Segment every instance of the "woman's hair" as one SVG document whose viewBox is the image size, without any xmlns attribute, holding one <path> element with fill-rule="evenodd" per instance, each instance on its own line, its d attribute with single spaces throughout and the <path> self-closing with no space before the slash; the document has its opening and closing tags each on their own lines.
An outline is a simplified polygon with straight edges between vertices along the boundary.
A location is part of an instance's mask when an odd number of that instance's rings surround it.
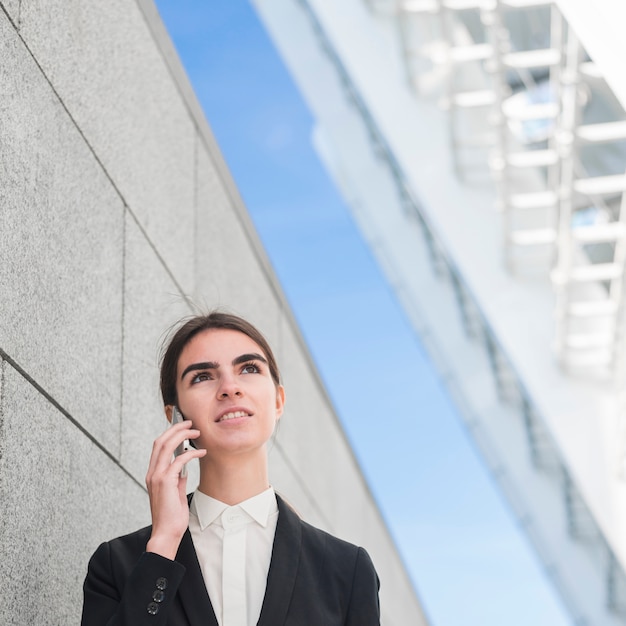
<svg viewBox="0 0 626 626">
<path fill-rule="evenodd" d="M 164 406 L 177 404 L 176 382 L 178 361 L 183 350 L 193 337 L 204 331 L 214 329 L 224 329 L 238 331 L 250 337 L 261 349 L 267 359 L 269 371 L 276 386 L 280 385 L 280 375 L 276 361 L 270 346 L 262 333 L 250 323 L 242 318 L 235 315 L 217 311 L 213 311 L 207 314 L 194 316 L 186 320 L 174 333 L 162 352 L 160 374 L 160 385 Z"/>
</svg>

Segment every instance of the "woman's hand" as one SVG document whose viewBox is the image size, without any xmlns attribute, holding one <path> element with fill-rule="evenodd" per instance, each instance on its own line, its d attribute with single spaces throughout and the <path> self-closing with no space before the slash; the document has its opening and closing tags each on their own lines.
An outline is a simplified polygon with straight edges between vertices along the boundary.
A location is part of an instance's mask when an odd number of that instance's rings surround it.
<svg viewBox="0 0 626 626">
<path fill-rule="evenodd" d="M 188 526 L 189 518 L 189 511 L 186 493 L 187 477 L 181 475 L 182 467 L 194 458 L 201 458 L 206 454 L 206 450 L 192 448 L 172 460 L 175 448 L 186 439 L 196 439 L 201 432 L 192 428 L 191 420 L 186 420 L 169 428 L 155 440 L 146 477 L 146 483 L 149 495 L 152 519 L 152 534 L 145 550 L 174 560 L 182 537 Z"/>
</svg>

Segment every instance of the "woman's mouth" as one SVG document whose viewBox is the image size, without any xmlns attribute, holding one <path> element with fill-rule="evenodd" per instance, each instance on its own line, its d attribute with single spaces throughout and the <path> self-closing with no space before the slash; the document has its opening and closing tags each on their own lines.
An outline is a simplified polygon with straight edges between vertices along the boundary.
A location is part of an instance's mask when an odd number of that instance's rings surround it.
<svg viewBox="0 0 626 626">
<path fill-rule="evenodd" d="M 251 415 L 246 412 L 242 411 L 235 411 L 224 414 L 216 421 L 220 422 L 229 420 L 237 418 L 248 417 Z"/>
</svg>

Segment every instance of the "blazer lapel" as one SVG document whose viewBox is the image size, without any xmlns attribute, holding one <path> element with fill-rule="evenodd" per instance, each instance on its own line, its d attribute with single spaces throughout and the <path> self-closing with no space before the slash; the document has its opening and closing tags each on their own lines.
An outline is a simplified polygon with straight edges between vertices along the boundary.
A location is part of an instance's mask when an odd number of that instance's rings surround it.
<svg viewBox="0 0 626 626">
<path fill-rule="evenodd" d="M 219 626 L 205 586 L 201 570 L 190 533 L 187 529 L 180 544 L 176 560 L 186 567 L 185 575 L 179 587 L 178 592 L 184 610 L 187 615 L 189 626 Z"/>
<path fill-rule="evenodd" d="M 277 495 L 279 514 L 264 599 L 261 612 L 257 626 L 278 626 L 285 623 L 288 609 L 294 589 L 296 577 L 299 565 L 302 536 L 300 519 L 281 498 Z"/>
</svg>

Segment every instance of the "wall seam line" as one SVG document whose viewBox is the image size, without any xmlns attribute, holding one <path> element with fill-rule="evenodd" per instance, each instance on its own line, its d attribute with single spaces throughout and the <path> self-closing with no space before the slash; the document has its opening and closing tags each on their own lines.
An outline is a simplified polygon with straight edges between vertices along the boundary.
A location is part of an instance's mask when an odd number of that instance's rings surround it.
<svg viewBox="0 0 626 626">
<path fill-rule="evenodd" d="M 119 428 L 118 432 L 119 436 L 118 445 L 119 456 L 121 461 L 123 446 L 123 434 L 124 382 L 125 339 L 125 321 L 126 299 L 126 277 L 127 229 L 126 222 L 127 224 L 127 208 L 124 204 L 122 219 L 122 258 L 121 263 L 122 267 L 121 278 L 121 314 L 120 318 L 121 326 L 120 372 L 119 418 Z"/>
<path fill-rule="evenodd" d="M 44 79 L 52 91 L 58 102 L 90 152 L 101 170 L 126 209 L 133 218 L 145 238 L 154 252 L 161 264 L 188 305 L 192 306 L 189 297 L 185 292 L 160 254 L 138 218 L 126 201 L 125 197 L 86 136 L 58 92 L 19 30 L 6 12 L 6 10 L 0 6 L 15 29 L 18 37 Z"/>
<path fill-rule="evenodd" d="M 4 442 L 5 420 L 5 413 L 4 408 L 5 402 L 4 400 L 5 396 L 4 392 L 5 380 L 5 372 L 6 362 L 0 355 L 0 462 L 3 458 Z"/>
<path fill-rule="evenodd" d="M 0 347 L 0 357 L 4 362 L 8 364 L 19 374 L 41 395 L 56 409 L 67 419 L 118 467 L 134 482 L 143 490 L 147 492 L 146 486 L 136 479 L 104 445 L 99 441 L 79 422 L 48 392 L 38 383 L 11 357 Z M 2 378 L 4 381 L 4 368 L 2 368 Z"/>
</svg>

